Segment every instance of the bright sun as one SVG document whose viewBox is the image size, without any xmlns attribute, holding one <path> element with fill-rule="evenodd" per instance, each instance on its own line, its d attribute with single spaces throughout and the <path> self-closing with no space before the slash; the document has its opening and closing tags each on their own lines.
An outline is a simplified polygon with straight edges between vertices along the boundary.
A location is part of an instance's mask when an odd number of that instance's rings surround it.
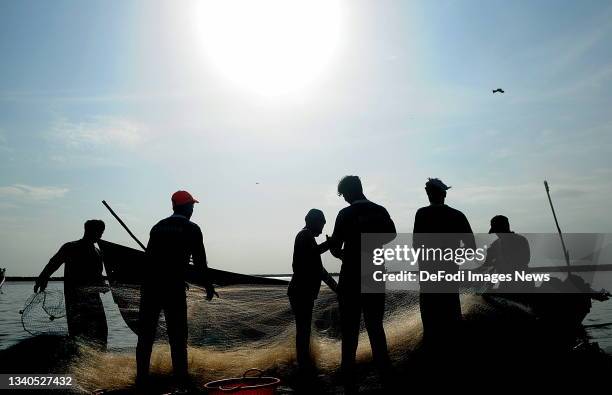
<svg viewBox="0 0 612 395">
<path fill-rule="evenodd" d="M 238 86 L 264 95 L 275 96 L 295 91 L 307 85 L 319 76 L 330 63 L 340 40 L 342 20 L 340 0 L 213 0 L 203 2 L 196 15 L 199 34 L 202 38 L 208 59 L 218 71 Z"/>
</svg>

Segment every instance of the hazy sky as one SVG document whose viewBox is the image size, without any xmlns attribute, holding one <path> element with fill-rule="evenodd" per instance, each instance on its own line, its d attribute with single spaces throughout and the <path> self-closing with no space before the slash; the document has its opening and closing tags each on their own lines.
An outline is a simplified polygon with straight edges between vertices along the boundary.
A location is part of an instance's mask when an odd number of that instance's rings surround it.
<svg viewBox="0 0 612 395">
<path fill-rule="evenodd" d="M 191 191 L 200 201 L 192 219 L 202 227 L 211 267 L 248 273 L 290 273 L 293 239 L 310 207 L 322 208 L 329 220 L 325 232 L 331 233 L 336 214 L 346 203 L 334 193 L 338 179 L 347 173 L 361 176 L 367 197 L 387 207 L 400 231 L 411 232 L 415 210 L 426 203 L 423 186 L 428 176 L 439 177 L 452 186 L 447 203 L 465 212 L 475 231 L 486 232 L 489 218 L 499 213 L 508 215 L 515 230 L 525 232 L 555 231 L 542 182 L 548 178 L 563 229 L 569 232 L 612 232 L 612 217 L 609 210 L 612 181 L 612 3 L 603 1 L 331 1 L 307 1 L 298 12 L 261 0 L 264 12 L 239 7 L 219 10 L 191 2 L 119 1 L 0 1 L 0 264 L 11 275 L 35 275 L 63 242 L 80 238 L 84 219 L 101 218 L 107 222 L 106 240 L 136 246 L 99 202 L 105 198 L 146 244 L 150 226 L 170 213 L 170 194 L 179 188 Z M 326 255 L 327 269 L 338 270 L 338 262 Z M 505 88 L 505 95 L 492 94 L 492 88 Z"/>
</svg>

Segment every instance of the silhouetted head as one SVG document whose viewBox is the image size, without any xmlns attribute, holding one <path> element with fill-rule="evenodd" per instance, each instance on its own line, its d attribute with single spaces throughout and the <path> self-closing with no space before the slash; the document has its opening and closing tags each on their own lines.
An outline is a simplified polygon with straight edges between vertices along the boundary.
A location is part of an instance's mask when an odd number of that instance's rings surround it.
<svg viewBox="0 0 612 395">
<path fill-rule="evenodd" d="M 319 236 L 321 234 L 323 229 L 326 222 L 324 215 L 322 211 L 318 209 L 310 209 L 305 218 L 306 228 L 310 229 L 315 236 Z"/>
<path fill-rule="evenodd" d="M 181 215 L 186 217 L 186 218 L 190 219 L 193 213 L 194 204 L 199 202 L 188 192 L 183 190 L 179 190 L 173 194 L 171 198 L 173 210 L 175 214 Z"/>
<path fill-rule="evenodd" d="M 347 175 L 340 180 L 338 184 L 338 195 L 344 197 L 345 201 L 351 203 L 357 200 L 365 199 L 361 182 L 358 176 L 351 175 Z"/>
<path fill-rule="evenodd" d="M 443 183 L 440 179 L 436 178 L 429 178 L 425 185 L 425 189 L 429 200 L 431 204 L 444 204 L 446 196 L 446 191 L 451 188 Z"/>
<path fill-rule="evenodd" d="M 498 234 L 503 233 L 509 233 L 511 232 L 508 218 L 506 216 L 500 215 L 496 215 L 491 219 L 490 223 L 491 227 L 489 231 L 489 233 L 494 233 Z"/>
<path fill-rule="evenodd" d="M 83 239 L 90 241 L 94 244 L 100 240 L 105 229 L 105 224 L 102 220 L 92 219 L 85 222 L 84 227 L 84 234 Z"/>
</svg>

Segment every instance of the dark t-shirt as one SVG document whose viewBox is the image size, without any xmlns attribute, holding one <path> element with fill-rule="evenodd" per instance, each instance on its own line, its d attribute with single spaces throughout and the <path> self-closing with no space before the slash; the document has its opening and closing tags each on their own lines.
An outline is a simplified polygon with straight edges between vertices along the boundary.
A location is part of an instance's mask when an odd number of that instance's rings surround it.
<svg viewBox="0 0 612 395">
<path fill-rule="evenodd" d="M 414 229 L 412 233 L 473 233 L 470 225 L 464 214 L 460 211 L 443 204 L 441 205 L 432 205 L 420 208 L 415 215 Z"/>
<path fill-rule="evenodd" d="M 462 212 L 444 204 L 423 207 L 418 210 L 415 216 L 413 235 L 413 248 L 437 249 L 443 251 L 450 248 L 454 250 L 460 247 L 467 248 L 476 248 L 475 239 L 469 222 Z M 447 261 L 436 258 L 436 254 L 431 254 L 435 258 L 424 261 L 420 259 L 418 269 L 433 273 L 441 270 L 452 273 L 459 271 L 459 266 L 453 261 Z M 433 292 L 444 289 L 448 291 L 455 291 L 456 284 L 440 282 L 436 283 L 430 282 L 421 282 L 421 291 Z"/>
<path fill-rule="evenodd" d="M 161 281 L 167 284 L 186 282 L 186 273 L 192 256 L 193 264 L 202 274 L 202 279 L 206 279 L 207 265 L 202 233 L 198 225 L 190 221 L 185 216 L 174 215 L 160 221 L 151 229 L 149 241 L 147 247 L 147 254 L 151 266 L 147 276 L 147 280 L 157 282 Z"/>
<path fill-rule="evenodd" d="M 336 220 L 332 237 L 333 244 L 332 253 L 342 259 L 342 263 L 338 288 L 338 293 L 359 293 L 361 289 L 361 254 L 361 237 L 363 233 L 375 233 L 382 234 L 373 247 L 378 247 L 394 239 L 396 235 L 395 225 L 386 209 L 379 205 L 365 199 L 353 202 L 350 206 L 346 207 L 339 212 Z M 371 262 L 371 251 L 364 251 L 365 259 Z M 370 280 L 369 273 L 363 273 L 366 282 Z"/>
<path fill-rule="evenodd" d="M 485 266 L 493 266 L 496 272 L 501 273 L 513 273 L 516 271 L 527 270 L 530 260 L 530 249 L 528 241 L 524 236 L 512 232 L 506 233 L 500 238 L 494 241 L 487 250 L 487 254 Z"/>
<path fill-rule="evenodd" d="M 321 253 L 327 250 L 327 242 L 318 245 L 312 232 L 304 227 L 297 235 L 295 239 L 292 264 L 293 274 L 288 289 L 288 295 L 293 298 L 297 298 L 307 300 L 313 300 L 317 298 L 321 285 L 321 281 L 325 279 L 327 274 L 322 264 Z"/>
<path fill-rule="evenodd" d="M 65 290 L 69 290 L 76 287 L 99 286 L 105 285 L 102 273 L 103 269 L 103 260 L 100 252 L 93 243 L 81 239 L 74 241 L 65 243 L 55 255 L 51 259 L 39 277 L 47 279 L 63 264 L 65 264 L 64 273 L 64 280 Z"/>
</svg>

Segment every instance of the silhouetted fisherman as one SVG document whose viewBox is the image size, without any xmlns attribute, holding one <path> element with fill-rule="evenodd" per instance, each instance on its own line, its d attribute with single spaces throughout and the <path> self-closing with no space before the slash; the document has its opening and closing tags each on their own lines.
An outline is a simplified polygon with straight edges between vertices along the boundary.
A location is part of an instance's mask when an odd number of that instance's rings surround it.
<svg viewBox="0 0 612 395">
<path fill-rule="evenodd" d="M 468 220 L 463 213 L 445 204 L 446 191 L 450 188 L 437 178 L 430 178 L 424 187 L 431 205 L 419 209 L 415 215 L 413 248 L 453 248 L 476 248 L 474 236 Z M 444 353 L 453 353 L 454 343 L 459 333 L 462 317 L 458 284 L 439 282 L 420 282 L 420 311 L 423 327 L 423 336 L 425 347 L 431 354 Z M 436 272 L 441 269 L 449 273 L 454 273 L 458 272 L 458 266 L 453 262 L 436 260 L 424 261 L 420 260 L 418 269 L 430 272 Z"/>
<path fill-rule="evenodd" d="M 95 244 L 100 240 L 105 229 L 105 223 L 100 220 L 87 220 L 84 225 L 84 234 L 82 239 L 66 243 L 59 250 L 50 260 L 37 279 L 34 288 L 34 292 L 45 291 L 50 277 L 64 264 L 64 292 L 69 336 L 87 341 L 100 348 L 106 348 L 108 331 L 106 318 L 100 292 L 107 292 L 108 288 L 102 274 L 103 268 L 103 260 L 100 252 Z"/>
<path fill-rule="evenodd" d="M 295 239 L 292 265 L 293 273 L 288 289 L 288 294 L 292 310 L 295 316 L 296 330 L 296 352 L 298 364 L 302 373 L 312 373 L 313 366 L 310 355 L 310 345 L 312 314 L 315 300 L 318 296 L 322 280 L 335 292 L 338 284 L 323 267 L 321 255 L 329 249 L 329 244 L 327 240 L 319 245 L 314 238 L 320 235 L 326 222 L 323 212 L 317 209 L 310 209 L 305 218 L 306 226 L 298 233 Z"/>
<path fill-rule="evenodd" d="M 164 314 L 171 351 L 172 363 L 175 376 L 184 384 L 188 376 L 187 339 L 188 334 L 186 294 L 186 271 L 192 257 L 194 266 L 201 272 L 201 279 L 206 285 L 207 300 L 211 300 L 216 293 L 207 276 L 207 264 L 202 233 L 198 225 L 190 221 L 196 201 L 187 191 L 178 191 L 172 195 L 173 215 L 160 221 L 151 229 L 149 241 L 146 252 L 150 266 L 141 289 L 137 351 L 137 384 L 145 384 L 149 373 L 150 358 L 161 309 Z"/>
<path fill-rule="evenodd" d="M 488 248 L 485 262 L 481 268 L 483 270 L 493 270 L 497 273 L 514 275 L 514 271 L 528 271 L 531 254 L 529 244 L 525 237 L 510 230 L 510 226 L 508 218 L 502 215 L 497 215 L 491 219 L 489 233 L 494 233 L 499 237 Z M 526 290 L 527 287 L 532 287 L 534 283 L 519 283 L 512 281 L 505 281 L 499 283 L 498 291 L 513 291 Z"/>
<path fill-rule="evenodd" d="M 374 359 L 385 385 L 389 385 L 391 367 L 383 324 L 385 305 L 384 287 L 380 293 L 361 293 L 361 233 L 374 233 L 387 234 L 379 239 L 381 246 L 395 238 L 396 228 L 389 214 L 385 208 L 368 200 L 364 195 L 361 182 L 358 176 L 346 176 L 338 183 L 338 195 L 343 196 L 346 202 L 350 204 L 338 213 L 330 243 L 330 251 L 336 257 L 342 260 L 338 289 L 342 339 L 342 357 L 341 368 L 346 392 L 356 392 L 355 362 L 362 311 Z"/>
</svg>

